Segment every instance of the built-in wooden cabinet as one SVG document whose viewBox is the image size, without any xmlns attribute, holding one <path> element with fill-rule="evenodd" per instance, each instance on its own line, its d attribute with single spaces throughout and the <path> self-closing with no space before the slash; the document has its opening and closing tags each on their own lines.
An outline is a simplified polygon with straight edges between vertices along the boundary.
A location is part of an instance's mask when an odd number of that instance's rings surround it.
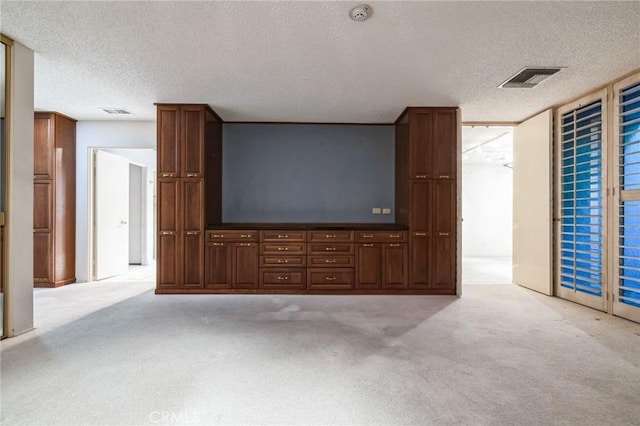
<svg viewBox="0 0 640 426">
<path fill-rule="evenodd" d="M 418 108 L 407 108 L 396 124 L 396 210 L 400 212 L 398 222 L 408 226 L 410 238 L 409 245 L 409 288 L 418 290 L 455 291 L 457 280 L 456 254 L 457 246 L 457 165 L 459 129 L 459 110 L 455 108 Z"/>
<path fill-rule="evenodd" d="M 409 107 L 396 122 L 395 149 L 395 223 L 387 225 L 341 224 L 326 226 L 319 224 L 286 224 L 281 228 L 267 224 L 222 224 L 222 121 L 207 105 L 159 104 L 158 109 L 158 293 L 265 293 L 455 294 L 457 281 L 457 230 L 459 110 L 455 108 Z M 47 167 L 44 160 L 40 170 L 45 176 Z M 39 197 L 47 198 L 44 186 Z"/>
<path fill-rule="evenodd" d="M 157 274 L 158 288 L 202 289 L 211 284 L 211 277 L 215 278 L 212 285 L 219 286 L 228 285 L 217 281 L 223 274 L 205 275 L 205 243 L 204 239 L 207 208 L 220 211 L 221 189 L 213 180 L 209 189 L 205 179 L 204 164 L 208 154 L 221 152 L 221 137 L 217 133 L 222 129 L 214 124 L 220 120 L 207 105 L 158 104 L 157 108 L 158 182 L 158 262 Z M 210 216 L 219 218 L 219 213 L 214 211 Z"/>
<path fill-rule="evenodd" d="M 39 112 L 34 114 L 34 184 L 33 188 L 34 200 L 33 220 L 34 226 L 34 287 L 55 287 L 76 282 L 75 270 L 76 184 L 76 120 L 54 112 Z"/>
</svg>

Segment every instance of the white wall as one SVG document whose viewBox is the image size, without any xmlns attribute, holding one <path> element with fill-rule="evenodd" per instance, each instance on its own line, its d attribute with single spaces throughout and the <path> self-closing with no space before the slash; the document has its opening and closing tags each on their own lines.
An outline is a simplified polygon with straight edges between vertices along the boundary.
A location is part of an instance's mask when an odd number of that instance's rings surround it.
<svg viewBox="0 0 640 426">
<path fill-rule="evenodd" d="M 88 268 L 90 251 L 88 244 L 88 233 L 89 229 L 88 218 L 88 185 L 89 169 L 88 164 L 90 148 L 147 148 L 156 149 L 156 125 L 154 121 L 145 122 L 123 121 L 78 121 L 77 126 L 77 197 L 76 250 L 77 254 L 76 261 L 76 275 L 79 282 L 89 281 L 89 272 Z"/>
<path fill-rule="evenodd" d="M 142 178 L 143 170 L 141 166 L 130 163 L 129 166 L 129 264 L 142 264 L 142 258 L 141 253 L 143 241 L 142 230 L 143 220 L 143 213 L 142 208 L 147 205 L 142 201 L 143 193 L 143 183 Z M 145 171 L 145 179 L 146 177 L 146 169 Z"/>
<path fill-rule="evenodd" d="M 12 49 L 12 68 L 11 72 L 12 84 L 10 88 L 9 143 L 8 153 L 8 192 L 6 236 L 7 266 L 5 329 L 7 336 L 13 336 L 33 328 L 33 204 L 34 94 L 34 52 L 16 42 Z"/>
<path fill-rule="evenodd" d="M 512 235 L 513 183 L 512 170 L 499 164 L 474 164 L 462 163 L 462 208 L 463 212 L 462 235 L 463 256 L 512 256 Z"/>
</svg>

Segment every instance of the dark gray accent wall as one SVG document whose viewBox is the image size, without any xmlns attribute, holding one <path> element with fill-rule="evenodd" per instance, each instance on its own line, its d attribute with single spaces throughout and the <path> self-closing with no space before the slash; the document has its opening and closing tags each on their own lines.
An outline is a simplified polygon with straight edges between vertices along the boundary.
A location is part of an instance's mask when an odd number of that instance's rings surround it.
<svg viewBox="0 0 640 426">
<path fill-rule="evenodd" d="M 389 215 L 372 215 L 372 208 L 377 207 L 394 209 L 394 129 L 392 125 L 387 126 L 308 124 L 238 124 L 223 124 L 223 222 L 341 222 L 394 223 L 394 211 Z"/>
</svg>

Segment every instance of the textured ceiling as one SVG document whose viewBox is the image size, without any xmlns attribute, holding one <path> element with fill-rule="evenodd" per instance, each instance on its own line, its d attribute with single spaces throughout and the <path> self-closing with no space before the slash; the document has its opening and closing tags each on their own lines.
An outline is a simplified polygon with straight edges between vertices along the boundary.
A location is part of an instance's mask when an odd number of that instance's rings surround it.
<svg viewBox="0 0 640 426">
<path fill-rule="evenodd" d="M 363 24 L 349 20 L 348 11 L 356 2 L 6 2 L 0 4 L 0 31 L 36 51 L 35 108 L 60 111 L 78 119 L 124 119 L 100 111 L 100 107 L 124 108 L 135 113 L 125 119 L 154 120 L 154 102 L 200 102 L 210 104 L 227 121 L 392 122 L 406 105 L 461 105 L 464 121 L 520 121 L 550 106 L 566 101 L 640 67 L 640 2 L 372 2 L 373 16 Z M 535 89 L 497 89 L 497 85 L 526 65 L 568 67 Z"/>
</svg>

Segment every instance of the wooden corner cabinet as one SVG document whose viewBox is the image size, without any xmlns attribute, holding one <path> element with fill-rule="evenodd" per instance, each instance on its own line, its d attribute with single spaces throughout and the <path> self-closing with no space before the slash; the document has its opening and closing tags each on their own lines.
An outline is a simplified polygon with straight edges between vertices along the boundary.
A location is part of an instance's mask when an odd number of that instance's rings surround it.
<svg viewBox="0 0 640 426">
<path fill-rule="evenodd" d="M 189 104 L 157 104 L 158 152 L 158 271 L 156 294 L 204 293 L 343 294 L 431 294 L 454 295 L 457 290 L 458 213 L 460 110 L 454 107 L 408 107 L 395 123 L 395 223 L 381 224 L 242 223 L 238 224 L 222 223 L 222 121 L 207 105 Z"/>
<path fill-rule="evenodd" d="M 34 116 L 34 227 L 34 287 L 56 287 L 75 282 L 76 278 L 75 272 L 76 180 L 76 120 L 54 112 L 37 112 Z"/>
</svg>

